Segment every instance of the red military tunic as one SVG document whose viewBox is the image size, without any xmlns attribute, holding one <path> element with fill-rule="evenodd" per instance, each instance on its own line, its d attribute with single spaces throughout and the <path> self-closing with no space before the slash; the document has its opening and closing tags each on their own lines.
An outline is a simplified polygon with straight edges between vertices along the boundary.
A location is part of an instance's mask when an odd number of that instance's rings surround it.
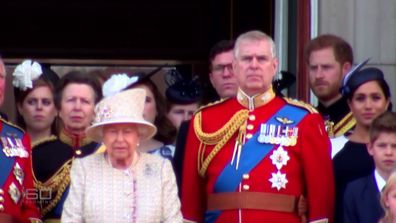
<svg viewBox="0 0 396 223">
<path fill-rule="evenodd" d="M 271 90 L 250 100 L 242 91 L 238 92 L 237 99 L 229 99 L 201 109 L 194 117 L 189 130 L 183 169 L 182 198 L 182 211 L 184 218 L 187 222 L 225 222 L 229 223 L 238 222 L 268 222 L 287 223 L 300 222 L 301 218 L 297 213 L 295 204 L 291 212 L 268 210 L 268 204 L 259 208 L 251 207 L 253 203 L 246 202 L 243 208 L 239 208 L 207 212 L 208 197 L 223 192 L 221 188 L 227 188 L 223 181 L 218 185 L 219 177 L 234 156 L 233 167 L 238 163 L 238 150 L 235 145 L 238 140 L 246 144 L 252 139 L 257 140 L 253 135 L 262 128 L 267 121 L 283 107 L 287 105 L 304 113 L 297 126 L 298 132 L 295 144 L 291 143 L 282 146 L 278 143 L 257 143 L 253 150 L 260 151 L 263 144 L 271 144 L 270 151 L 250 170 L 242 175 L 240 182 L 232 194 L 233 196 L 250 192 L 266 193 L 272 195 L 289 195 L 297 199 L 301 195 L 306 196 L 308 209 L 307 216 L 309 222 L 331 222 L 333 217 L 334 193 L 334 186 L 330 152 L 330 143 L 324 127 L 323 120 L 319 114 L 314 112 L 309 106 L 305 106 L 300 102 L 288 101 L 275 95 Z M 276 117 L 279 122 L 291 123 L 295 121 L 295 114 L 288 114 L 287 117 Z M 245 147 L 241 151 L 240 167 L 246 160 Z M 217 152 L 213 152 L 218 143 L 225 144 Z M 270 210 L 279 200 L 275 199 L 270 201 Z M 280 154 L 283 162 L 277 162 L 275 157 Z M 228 133 L 233 135 L 225 143 L 220 140 L 229 137 Z M 245 113 L 240 117 L 234 117 L 237 112 Z M 213 214 L 205 219 L 205 212 Z M 229 199 L 227 204 L 220 205 L 234 205 Z M 281 138 L 273 134 L 272 139 Z M 233 127 L 233 123 L 243 123 Z M 224 136 L 220 133 L 225 127 Z M 215 134 L 220 134 L 216 139 Z M 210 162 L 206 161 L 212 157 Z M 243 134 L 241 139 L 241 129 Z"/>
<path fill-rule="evenodd" d="M 18 222 L 42 222 L 39 220 L 40 215 L 36 205 L 36 201 L 38 194 L 33 185 L 30 138 L 23 131 L 0 119 L 0 162 L 1 170 L 0 179 L 0 216 L 7 216 L 11 217 Z"/>
</svg>

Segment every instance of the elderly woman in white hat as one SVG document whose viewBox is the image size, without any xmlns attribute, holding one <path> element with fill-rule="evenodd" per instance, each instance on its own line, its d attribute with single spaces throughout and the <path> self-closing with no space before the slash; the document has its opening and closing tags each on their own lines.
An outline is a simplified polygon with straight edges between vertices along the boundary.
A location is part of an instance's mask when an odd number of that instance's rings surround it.
<svg viewBox="0 0 396 223">
<path fill-rule="evenodd" d="M 138 152 L 136 148 L 140 141 L 148 139 L 156 133 L 156 127 L 144 120 L 142 115 L 145 101 L 145 91 L 141 89 L 133 89 L 121 92 L 102 100 L 95 108 L 96 115 L 93 125 L 87 129 L 87 133 L 91 138 L 99 142 L 103 142 L 107 148 L 106 152 L 102 154 L 95 154 L 82 159 L 76 159 L 73 164 L 71 172 L 71 187 L 62 214 L 62 222 L 140 222 L 182 222 L 182 216 L 180 210 L 180 203 L 177 192 L 177 188 L 171 163 L 167 160 L 153 155 Z"/>
</svg>

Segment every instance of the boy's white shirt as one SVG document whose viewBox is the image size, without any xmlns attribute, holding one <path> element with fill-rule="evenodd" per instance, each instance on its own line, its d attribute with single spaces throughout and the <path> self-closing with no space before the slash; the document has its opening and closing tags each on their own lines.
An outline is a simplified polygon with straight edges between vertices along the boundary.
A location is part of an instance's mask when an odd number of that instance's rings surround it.
<svg viewBox="0 0 396 223">
<path fill-rule="evenodd" d="M 386 183 L 386 180 L 381 177 L 376 168 L 374 171 L 375 181 L 376 179 L 376 184 L 378 188 L 379 192 L 381 192 Z"/>
</svg>

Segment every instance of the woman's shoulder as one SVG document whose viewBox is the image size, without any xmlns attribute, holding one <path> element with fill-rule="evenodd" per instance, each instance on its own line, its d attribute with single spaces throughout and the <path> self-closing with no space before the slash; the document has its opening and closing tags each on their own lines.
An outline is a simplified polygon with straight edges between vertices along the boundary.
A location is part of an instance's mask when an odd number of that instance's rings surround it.
<svg viewBox="0 0 396 223">
<path fill-rule="evenodd" d="M 87 168 L 91 168 L 93 166 L 98 167 L 96 166 L 101 166 L 104 160 L 104 153 L 95 153 L 97 154 L 93 154 L 80 158 L 75 158 L 73 162 L 74 163 L 78 163 L 78 164 L 83 166 Z"/>
<path fill-rule="evenodd" d="M 141 153 L 140 156 L 140 160 L 139 164 L 140 168 L 147 169 L 151 169 L 155 170 L 164 171 L 164 167 L 165 169 L 172 169 L 172 165 L 170 161 L 167 159 L 163 157 L 153 154 L 145 153 Z"/>
<path fill-rule="evenodd" d="M 140 153 L 140 158 L 143 163 L 148 163 L 161 164 L 167 159 L 164 159 L 164 158 L 154 154 L 148 153 Z"/>
</svg>

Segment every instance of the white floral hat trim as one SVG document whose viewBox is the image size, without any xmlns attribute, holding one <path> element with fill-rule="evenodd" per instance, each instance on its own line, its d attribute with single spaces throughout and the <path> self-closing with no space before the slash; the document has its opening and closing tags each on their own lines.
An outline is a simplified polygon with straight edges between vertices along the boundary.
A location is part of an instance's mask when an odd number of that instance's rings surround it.
<svg viewBox="0 0 396 223">
<path fill-rule="evenodd" d="M 120 92 L 130 85 L 138 81 L 139 78 L 137 76 L 131 77 L 130 77 L 126 74 L 113 74 L 110 79 L 107 80 L 103 85 L 102 92 L 104 97 L 107 97 L 115 95 L 115 94 Z"/>
<path fill-rule="evenodd" d="M 20 89 L 24 91 L 28 88 L 32 88 L 33 86 L 33 81 L 39 78 L 42 73 L 42 69 L 40 64 L 35 61 L 29 60 L 25 60 L 20 64 L 16 67 L 13 73 L 13 86 Z"/>
</svg>

